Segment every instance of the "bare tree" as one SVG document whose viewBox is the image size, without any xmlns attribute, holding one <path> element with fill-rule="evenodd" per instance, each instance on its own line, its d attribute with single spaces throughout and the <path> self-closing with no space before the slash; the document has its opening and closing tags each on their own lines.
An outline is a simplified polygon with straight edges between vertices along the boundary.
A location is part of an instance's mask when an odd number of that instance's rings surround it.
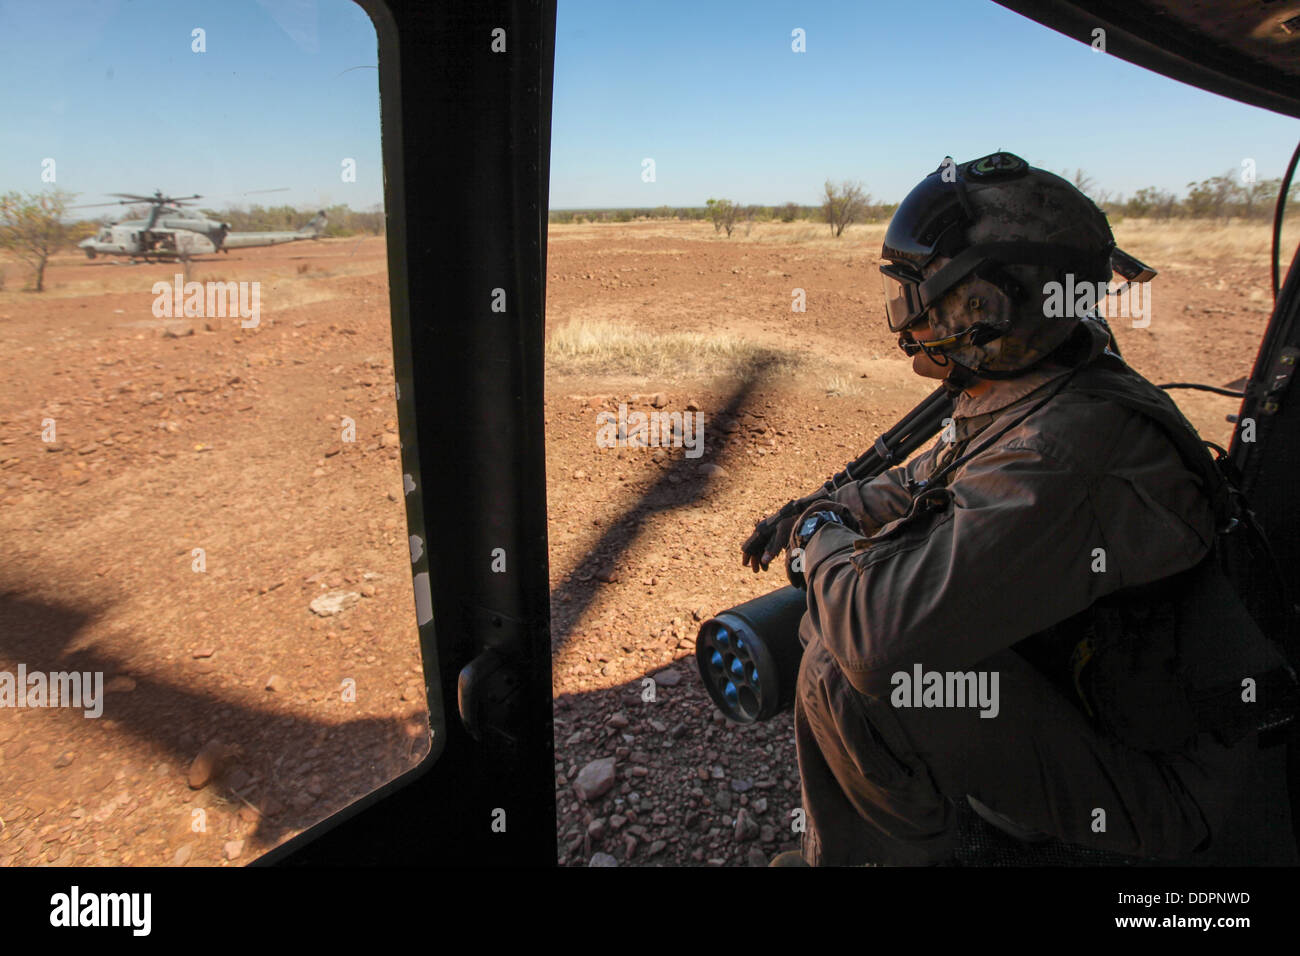
<svg viewBox="0 0 1300 956">
<path fill-rule="evenodd" d="M 742 209 L 730 200 L 709 198 L 706 203 L 709 212 L 709 216 L 714 225 L 715 231 L 725 230 L 727 237 L 731 236 Z"/>
<path fill-rule="evenodd" d="M 828 180 L 824 184 L 825 194 L 822 209 L 826 221 L 829 225 L 833 236 L 838 238 L 851 223 L 865 219 L 871 198 L 864 192 L 860 183 L 843 182 L 836 186 Z"/>
<path fill-rule="evenodd" d="M 63 223 L 62 218 L 73 196 L 60 190 L 44 193 L 21 194 L 15 191 L 0 196 L 0 249 L 9 250 L 32 271 L 32 291 L 44 292 L 44 274 L 49 258 L 66 243 L 71 228 Z"/>
</svg>

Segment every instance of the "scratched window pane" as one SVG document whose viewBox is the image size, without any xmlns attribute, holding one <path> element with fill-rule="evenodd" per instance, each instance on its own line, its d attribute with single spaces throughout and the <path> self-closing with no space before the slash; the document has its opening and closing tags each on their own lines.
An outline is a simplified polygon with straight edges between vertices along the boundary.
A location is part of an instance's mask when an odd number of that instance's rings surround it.
<svg viewBox="0 0 1300 956">
<path fill-rule="evenodd" d="M 429 750 L 429 733 L 412 586 L 388 302 L 375 31 L 362 10 L 344 0 L 179 6 L 161 0 L 126 5 L 58 2 L 0 6 L 0 81 L 8 113 L 0 133 L 0 354 L 7 372 L 0 381 L 0 845 L 0 865 L 241 865 L 415 765 Z"/>
</svg>

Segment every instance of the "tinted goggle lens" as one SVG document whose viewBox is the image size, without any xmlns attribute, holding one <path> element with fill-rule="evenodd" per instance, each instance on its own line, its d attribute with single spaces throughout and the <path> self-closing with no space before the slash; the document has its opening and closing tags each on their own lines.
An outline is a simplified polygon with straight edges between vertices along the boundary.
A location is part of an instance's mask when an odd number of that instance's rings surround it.
<svg viewBox="0 0 1300 956">
<path fill-rule="evenodd" d="M 923 314 L 920 298 L 919 287 L 923 277 L 907 268 L 891 264 L 880 266 L 887 318 L 889 329 L 894 332 L 899 332 L 918 321 Z"/>
</svg>

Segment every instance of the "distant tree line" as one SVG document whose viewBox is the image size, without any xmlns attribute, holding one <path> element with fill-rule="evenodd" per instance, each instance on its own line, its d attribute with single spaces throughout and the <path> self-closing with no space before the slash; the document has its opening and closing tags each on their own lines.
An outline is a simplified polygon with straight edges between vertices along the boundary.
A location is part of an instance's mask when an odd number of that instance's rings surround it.
<svg viewBox="0 0 1300 956">
<path fill-rule="evenodd" d="M 731 200 L 710 198 L 704 206 L 676 207 L 671 206 L 573 209 L 552 209 L 549 214 L 550 223 L 625 222 L 640 220 L 712 221 L 715 230 L 730 236 L 737 227 L 756 222 L 784 222 L 807 221 L 829 224 L 832 234 L 838 237 L 850 223 L 887 222 L 899 204 L 874 202 L 856 183 L 825 183 L 826 196 L 820 205 L 806 205 L 790 202 L 774 206 L 740 204 Z M 1137 190 L 1131 197 L 1095 188 L 1095 181 L 1081 170 L 1065 170 L 1062 175 L 1091 197 L 1111 218 L 1271 220 L 1282 179 L 1243 179 L 1241 170 L 1231 170 L 1223 174 L 1187 184 L 1183 195 L 1153 186 Z M 1287 202 L 1300 202 L 1300 183 L 1294 183 Z"/>
<path fill-rule="evenodd" d="M 551 209 L 549 215 L 549 222 L 559 224 L 601 222 L 630 222 L 640 220 L 712 221 L 715 225 L 715 231 L 726 231 L 728 221 L 734 231 L 736 226 L 754 222 L 786 222 L 805 221 L 826 223 L 824 205 L 804 205 L 792 202 L 776 206 L 739 204 L 727 199 L 716 199 L 702 207 L 674 207 L 670 206 L 572 209 Z M 880 204 L 868 204 L 863 217 L 858 222 L 887 221 L 899 204 Z"/>
<path fill-rule="evenodd" d="M 1241 170 L 1230 170 L 1220 175 L 1188 183 L 1182 196 L 1161 188 L 1152 186 L 1139 189 L 1130 197 L 1095 189 L 1093 179 L 1078 169 L 1072 178 L 1075 186 L 1087 194 L 1112 218 L 1125 218 L 1225 220 L 1230 219 L 1271 220 L 1274 214 L 1277 197 L 1281 187 L 1281 178 L 1264 179 L 1244 178 Z M 1300 200 L 1300 183 L 1293 183 L 1288 198 L 1289 204 Z M 1067 169 L 1062 175 L 1071 178 Z"/>
</svg>

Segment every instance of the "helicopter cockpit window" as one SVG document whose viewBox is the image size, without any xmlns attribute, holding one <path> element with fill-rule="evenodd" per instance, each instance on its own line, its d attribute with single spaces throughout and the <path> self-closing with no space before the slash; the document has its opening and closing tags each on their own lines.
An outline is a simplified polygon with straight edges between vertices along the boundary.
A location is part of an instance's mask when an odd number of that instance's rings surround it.
<svg viewBox="0 0 1300 956">
<path fill-rule="evenodd" d="M 418 764 L 431 748 L 413 587 L 407 492 L 419 479 L 411 439 L 399 426 L 388 288 L 376 33 L 365 11 L 348 0 L 239 0 L 195 7 L 152 0 L 130 4 L 49 3 L 0 5 L 0 82 L 7 106 L 0 134 L 0 428 L 0 687 L 23 687 L 0 707 L 0 865 L 242 865 Z"/>
</svg>

